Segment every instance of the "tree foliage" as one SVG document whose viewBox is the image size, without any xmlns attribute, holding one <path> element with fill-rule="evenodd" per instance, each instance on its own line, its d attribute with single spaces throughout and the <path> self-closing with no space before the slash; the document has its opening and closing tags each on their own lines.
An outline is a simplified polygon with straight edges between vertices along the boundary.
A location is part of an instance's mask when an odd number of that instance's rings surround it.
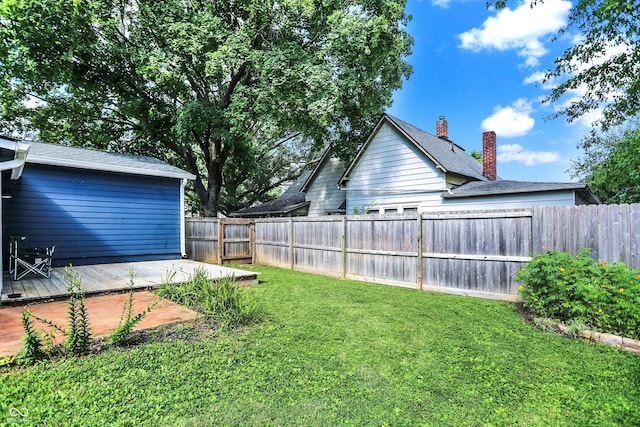
<svg viewBox="0 0 640 427">
<path fill-rule="evenodd" d="M 576 31 L 580 35 L 578 41 L 555 60 L 554 68 L 546 74 L 545 81 L 556 84 L 545 101 L 558 102 L 565 94 L 573 97 L 565 103 L 558 104 L 558 110 L 554 117 L 563 115 L 572 121 L 596 109 L 603 108 L 603 115 L 600 124 L 604 131 L 640 113 L 640 3 L 636 0 L 577 0 L 570 13 L 568 25 L 561 30 L 560 34 Z M 507 1 L 491 1 L 486 4 L 500 8 L 506 6 Z M 532 7 L 542 0 L 531 0 Z"/>
<path fill-rule="evenodd" d="M 260 0 L 224 1 L 171 0 L 161 1 L 135 0 L 3 0 L 0 12 L 0 130 L 22 133 L 33 132 L 42 140 L 159 157 L 196 174 L 193 189 L 206 215 L 217 215 L 223 185 L 229 185 L 228 199 L 237 198 L 237 191 L 252 192 L 249 180 L 256 178 L 267 154 L 278 152 L 274 142 L 298 133 L 317 148 L 330 142 L 344 157 L 355 150 L 384 108 L 390 104 L 392 93 L 412 71 L 404 59 L 409 54 L 412 40 L 404 29 L 407 22 L 404 0 Z M 287 176 L 270 176 L 268 188 Z"/>
<path fill-rule="evenodd" d="M 586 182 L 603 203 L 640 203 L 640 121 L 636 119 L 635 123 L 624 128 L 611 130 L 607 133 L 601 134 L 594 131 L 582 140 L 581 147 L 585 153 L 583 157 L 574 162 L 572 169 L 574 177 L 580 178 Z"/>
</svg>

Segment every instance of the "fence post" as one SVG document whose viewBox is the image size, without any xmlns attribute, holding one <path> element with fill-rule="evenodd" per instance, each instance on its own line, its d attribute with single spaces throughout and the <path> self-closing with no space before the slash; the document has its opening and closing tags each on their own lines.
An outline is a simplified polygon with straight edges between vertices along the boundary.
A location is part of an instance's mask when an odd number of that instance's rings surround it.
<svg viewBox="0 0 640 427">
<path fill-rule="evenodd" d="M 218 238 L 217 242 L 218 246 L 218 264 L 221 265 L 223 264 L 224 241 L 224 225 L 222 219 L 223 218 L 218 218 Z"/>
<path fill-rule="evenodd" d="M 252 220 L 249 223 L 249 249 L 251 256 L 251 264 L 254 265 L 256 264 L 256 260 L 255 229 L 255 222 L 256 221 Z"/>
<path fill-rule="evenodd" d="M 419 213 L 417 219 L 417 250 L 418 248 L 417 257 L 417 283 L 418 289 L 423 290 L 423 260 L 422 256 L 423 250 L 423 234 L 422 219 L 422 215 L 423 214 Z"/>
<path fill-rule="evenodd" d="M 293 237 L 294 229 L 293 217 L 290 217 L 289 222 L 289 265 L 291 270 L 295 269 L 294 268 L 294 241 Z"/>
<path fill-rule="evenodd" d="M 347 217 L 345 214 L 342 219 L 342 257 L 342 278 L 346 280 L 347 266 Z"/>
</svg>

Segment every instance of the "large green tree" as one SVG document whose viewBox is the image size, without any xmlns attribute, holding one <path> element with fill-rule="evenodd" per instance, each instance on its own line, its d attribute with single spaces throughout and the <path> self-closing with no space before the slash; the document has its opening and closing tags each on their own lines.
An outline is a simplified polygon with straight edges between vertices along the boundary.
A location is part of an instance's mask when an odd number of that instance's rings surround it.
<svg viewBox="0 0 640 427">
<path fill-rule="evenodd" d="M 640 203 L 640 123 L 637 119 L 624 127 L 612 129 L 605 133 L 593 132 L 583 139 L 581 146 L 585 154 L 573 163 L 572 172 L 574 176 L 586 182 L 603 203 Z"/>
<path fill-rule="evenodd" d="M 556 84 L 545 101 L 556 103 L 558 110 L 554 116 L 566 116 L 568 120 L 572 121 L 593 110 L 603 108 L 603 117 L 599 124 L 605 131 L 612 126 L 618 125 L 640 113 L 640 3 L 636 0 L 576 0 L 570 12 L 568 24 L 559 33 L 572 33 L 577 41 L 555 60 L 554 68 L 546 74 L 546 81 Z M 507 1 L 488 1 L 487 5 L 503 8 L 507 5 Z M 560 102 L 566 94 L 572 97 L 568 102 Z M 543 0 L 531 0 L 532 7 Z"/>
<path fill-rule="evenodd" d="M 43 140 L 161 157 L 197 175 L 193 188 L 205 215 L 217 215 L 226 173 L 232 186 L 261 166 L 260 156 L 271 151 L 261 141 L 278 141 L 297 133 L 317 147 L 330 143 L 345 156 L 363 140 L 378 115 L 390 104 L 392 93 L 412 71 L 404 59 L 409 54 L 412 41 L 406 30 L 405 0 L 219 0 L 207 1 L 185 0 L 4 0 L 0 12 L 0 125 L 4 131 L 33 132 Z"/>
</svg>

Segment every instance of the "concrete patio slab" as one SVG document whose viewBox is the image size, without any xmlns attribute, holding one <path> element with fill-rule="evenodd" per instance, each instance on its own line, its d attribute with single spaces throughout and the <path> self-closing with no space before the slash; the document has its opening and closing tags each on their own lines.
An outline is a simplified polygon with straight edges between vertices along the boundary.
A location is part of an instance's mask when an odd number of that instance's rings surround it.
<svg viewBox="0 0 640 427">
<path fill-rule="evenodd" d="M 21 321 L 21 314 L 25 307 L 39 317 L 47 319 L 64 328 L 67 326 L 67 300 L 43 303 L 36 303 L 25 306 L 16 306 L 0 308 L 0 357 L 8 357 L 18 354 L 21 347 L 24 332 Z M 118 326 L 125 301 L 128 297 L 128 293 L 110 294 L 84 298 L 89 317 L 91 330 L 95 338 L 109 336 Z M 159 304 L 139 323 L 135 329 L 145 329 L 167 324 L 190 321 L 199 318 L 201 315 L 194 311 L 164 299 L 158 298 Z M 133 315 L 142 311 L 151 304 L 157 298 L 151 291 L 136 291 L 134 295 Z M 35 330 L 50 330 L 53 328 L 34 319 Z M 57 342 L 63 342 L 64 338 L 59 332 L 55 334 Z"/>
</svg>

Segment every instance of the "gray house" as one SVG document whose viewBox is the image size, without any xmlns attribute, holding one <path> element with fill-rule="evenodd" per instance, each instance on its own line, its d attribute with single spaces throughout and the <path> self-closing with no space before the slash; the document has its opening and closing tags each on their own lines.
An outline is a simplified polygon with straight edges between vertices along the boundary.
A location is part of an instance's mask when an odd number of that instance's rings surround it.
<svg viewBox="0 0 640 427">
<path fill-rule="evenodd" d="M 496 169 L 496 133 L 483 132 L 483 163 L 479 162 L 448 137 L 448 124 L 442 116 L 436 124 L 436 136 L 388 114 L 384 113 L 352 162 L 346 167 L 327 150 L 314 170 L 303 175 L 277 200 L 235 212 L 232 216 L 245 217 L 343 214 L 366 210 L 370 213 L 391 214 L 463 210 L 515 209 L 536 206 L 596 204 L 600 202 L 586 184 L 513 181 L 499 179 Z"/>
<path fill-rule="evenodd" d="M 345 214 L 345 192 L 340 190 L 336 184 L 345 170 L 344 164 L 332 154 L 332 150 L 326 149 L 313 170 L 305 172 L 278 198 L 272 201 L 233 212 L 230 216 L 248 218 L 257 217 L 319 216 L 333 214 Z"/>
<path fill-rule="evenodd" d="M 426 212 L 453 210 L 512 209 L 546 205 L 570 205 L 600 203 L 586 184 L 507 181 L 499 180 L 496 171 L 496 136 L 494 132 L 484 132 L 483 137 L 483 164 L 472 157 L 460 146 L 448 138 L 448 125 L 443 116 L 436 124 L 436 135 L 430 134 L 388 114 L 384 114 L 338 182 L 339 187 L 346 192 L 346 212 L 353 212 L 356 208 L 370 207 L 372 213 L 393 213 Z"/>
</svg>

